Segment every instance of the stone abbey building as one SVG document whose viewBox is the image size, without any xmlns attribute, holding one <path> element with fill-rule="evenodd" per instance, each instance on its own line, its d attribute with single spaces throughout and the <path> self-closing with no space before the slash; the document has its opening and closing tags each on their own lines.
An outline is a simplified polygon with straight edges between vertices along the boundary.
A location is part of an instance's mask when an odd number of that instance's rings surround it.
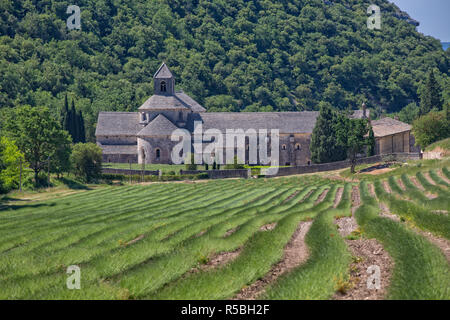
<svg viewBox="0 0 450 320">
<path fill-rule="evenodd" d="M 171 135 L 177 129 L 184 129 L 193 134 L 194 130 L 194 123 L 201 122 L 204 131 L 211 129 L 218 129 L 224 134 L 227 129 L 257 130 L 266 129 L 270 135 L 270 129 L 279 129 L 279 165 L 305 165 L 310 164 L 310 154 L 309 147 L 312 134 L 319 112 L 260 112 L 254 113 L 206 112 L 206 109 L 182 91 L 175 91 L 175 78 L 164 62 L 154 76 L 154 94 L 135 112 L 100 112 L 96 130 L 97 144 L 103 149 L 103 162 L 130 163 L 172 164 L 171 153 L 174 146 L 180 142 L 171 142 Z M 383 121 L 382 119 L 378 130 L 376 121 L 372 122 L 377 142 L 377 153 L 404 152 L 410 152 L 410 126 L 393 119 Z M 358 110 L 354 116 L 358 118 L 367 117 L 365 110 Z M 246 147 L 246 163 L 248 163 L 248 145 Z M 208 140 L 205 145 L 212 142 Z"/>
</svg>

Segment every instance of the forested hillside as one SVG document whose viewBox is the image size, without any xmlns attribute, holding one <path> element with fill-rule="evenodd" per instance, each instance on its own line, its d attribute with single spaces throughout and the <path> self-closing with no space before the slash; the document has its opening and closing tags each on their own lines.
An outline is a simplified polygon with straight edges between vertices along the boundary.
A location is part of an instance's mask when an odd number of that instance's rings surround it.
<svg viewBox="0 0 450 320">
<path fill-rule="evenodd" d="M 92 140 L 98 111 L 135 111 L 152 92 L 152 76 L 162 61 L 166 62 L 177 77 L 177 87 L 182 88 L 210 110 L 234 111 L 303 110 L 317 109 L 322 102 L 341 109 L 355 108 L 366 100 L 369 107 L 380 107 L 388 112 L 396 112 L 413 101 L 418 101 L 418 91 L 427 72 L 434 67 L 437 80 L 446 91 L 443 95 L 446 101 L 450 101 L 450 50 L 444 52 L 439 41 L 416 32 L 414 22 L 386 0 L 371 1 L 357 0 L 251 0 L 75 0 L 71 1 L 37 0 L 1 0 L 0 8 L 0 107 L 12 107 L 25 104 L 49 106 L 56 115 L 60 113 L 66 93 L 85 117 L 88 140 Z M 382 10 L 382 27 L 380 31 L 367 29 L 367 7 L 372 3 L 378 4 Z M 81 31 L 66 29 L 67 7 L 73 3 L 81 8 Z"/>
</svg>

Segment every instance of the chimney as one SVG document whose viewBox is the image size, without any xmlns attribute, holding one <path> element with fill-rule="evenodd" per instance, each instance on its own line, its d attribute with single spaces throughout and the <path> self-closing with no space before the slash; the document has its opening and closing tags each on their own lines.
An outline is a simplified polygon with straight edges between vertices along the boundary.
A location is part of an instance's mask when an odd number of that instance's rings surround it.
<svg viewBox="0 0 450 320">
<path fill-rule="evenodd" d="M 363 114 L 363 118 L 366 119 L 367 117 L 367 112 L 366 105 L 363 101 L 362 108 Z"/>
</svg>

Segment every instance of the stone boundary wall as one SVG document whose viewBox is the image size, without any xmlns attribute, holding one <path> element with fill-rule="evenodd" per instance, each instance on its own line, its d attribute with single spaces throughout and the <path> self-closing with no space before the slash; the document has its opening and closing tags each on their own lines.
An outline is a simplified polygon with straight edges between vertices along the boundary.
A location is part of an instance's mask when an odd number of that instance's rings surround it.
<svg viewBox="0 0 450 320">
<path fill-rule="evenodd" d="M 333 171 L 348 168 L 352 165 L 348 159 L 344 161 L 322 164 L 315 164 L 302 166 L 280 167 L 276 175 L 266 176 L 269 177 L 284 176 L 304 174 L 328 171 Z M 208 174 L 209 179 L 242 178 L 247 178 L 251 177 L 251 169 L 231 169 L 229 170 L 180 170 L 180 175 L 196 175 L 204 173 Z M 421 153 L 398 153 L 396 154 L 380 155 L 364 158 L 357 159 L 357 165 L 365 164 L 369 164 L 386 161 L 396 161 L 417 160 L 421 159 Z M 142 170 L 104 168 L 102 171 L 105 174 L 138 175 L 142 175 Z M 145 170 L 143 175 L 148 175 L 159 176 L 159 170 L 154 171 Z"/>
<path fill-rule="evenodd" d="M 103 168 L 102 171 L 103 174 L 109 174 L 128 175 L 140 175 L 144 174 L 146 176 L 158 176 L 160 171 L 156 170 L 157 171 L 146 170 L 142 171 L 142 170 L 119 169 L 109 168 Z"/>
<path fill-rule="evenodd" d="M 180 174 L 183 175 L 195 175 L 203 173 L 207 173 L 209 178 L 210 179 L 214 179 L 235 178 L 249 178 L 250 176 L 250 172 L 249 174 L 250 169 L 232 169 L 228 170 L 180 170 Z"/>
<path fill-rule="evenodd" d="M 280 168 L 277 174 L 271 177 L 282 176 L 296 175 L 303 174 L 321 172 L 327 171 L 331 171 L 343 169 L 351 167 L 351 164 L 349 160 L 344 161 L 322 164 L 315 164 L 307 166 L 283 167 Z M 412 160 L 417 160 L 421 159 L 421 155 L 418 153 L 397 153 L 399 154 L 379 155 L 365 158 L 361 158 L 357 159 L 357 165 L 366 164 L 370 164 L 380 162 L 387 160 L 397 161 Z"/>
<path fill-rule="evenodd" d="M 445 154 L 445 151 L 427 151 L 423 153 L 423 159 L 430 160 L 436 159 L 440 159 L 444 158 Z"/>
</svg>

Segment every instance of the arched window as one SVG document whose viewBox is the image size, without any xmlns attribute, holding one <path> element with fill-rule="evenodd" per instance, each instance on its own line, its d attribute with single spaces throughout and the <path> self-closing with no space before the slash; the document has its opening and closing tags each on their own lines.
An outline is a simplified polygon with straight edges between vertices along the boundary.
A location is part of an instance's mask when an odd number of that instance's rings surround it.
<svg viewBox="0 0 450 320">
<path fill-rule="evenodd" d="M 295 149 L 296 150 L 300 150 L 301 148 L 300 144 L 296 144 Z"/>
<path fill-rule="evenodd" d="M 167 90 L 166 82 L 164 81 L 162 81 L 160 85 L 161 89 L 161 92 L 166 92 Z"/>
<path fill-rule="evenodd" d="M 286 148 L 287 148 L 285 144 L 282 145 L 282 150 L 286 150 Z"/>
<path fill-rule="evenodd" d="M 160 149 L 156 149 L 156 159 L 159 159 L 161 154 L 161 153 Z"/>
</svg>

